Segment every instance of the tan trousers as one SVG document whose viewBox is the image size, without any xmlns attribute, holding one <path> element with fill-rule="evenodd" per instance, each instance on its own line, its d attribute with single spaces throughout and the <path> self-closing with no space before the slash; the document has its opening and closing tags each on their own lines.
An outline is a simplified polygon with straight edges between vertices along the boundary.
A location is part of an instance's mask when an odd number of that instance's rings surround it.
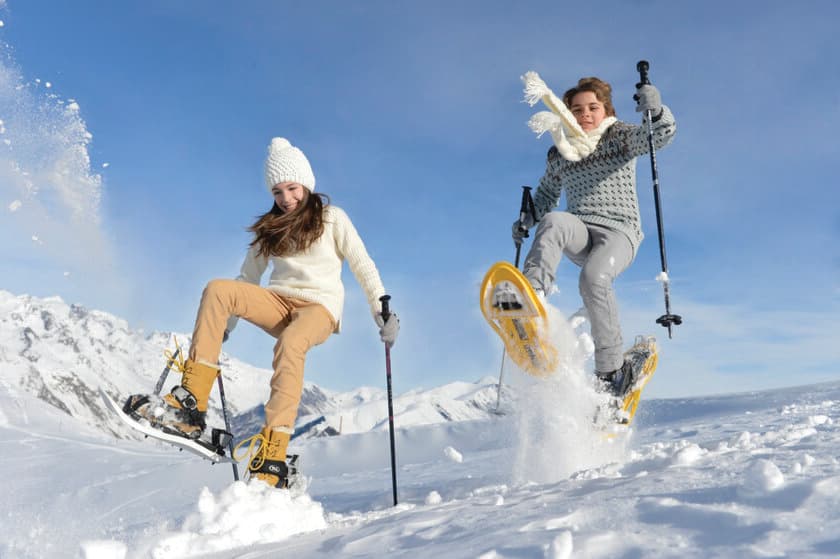
<svg viewBox="0 0 840 559">
<path fill-rule="evenodd" d="M 250 283 L 236 280 L 217 279 L 209 282 L 204 290 L 199 308 L 190 349 L 190 358 L 195 361 L 217 366 L 225 329 L 230 315 L 236 315 L 256 325 L 277 339 L 274 349 L 273 370 L 270 396 L 265 406 L 266 426 L 292 433 L 303 388 L 305 355 L 309 349 L 324 342 L 335 329 L 335 321 L 325 307 L 319 304 L 282 296 L 272 291 Z"/>
</svg>

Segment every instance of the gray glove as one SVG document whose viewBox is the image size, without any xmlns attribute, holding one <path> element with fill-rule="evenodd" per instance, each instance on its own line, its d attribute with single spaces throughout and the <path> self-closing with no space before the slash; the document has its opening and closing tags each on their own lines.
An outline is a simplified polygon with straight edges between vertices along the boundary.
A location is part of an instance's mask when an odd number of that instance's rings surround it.
<svg viewBox="0 0 840 559">
<path fill-rule="evenodd" d="M 379 333 L 381 339 L 389 348 L 393 346 L 399 332 L 400 324 L 398 317 L 395 312 L 390 312 L 387 322 L 383 317 L 381 312 L 375 315 L 375 322 L 380 328 Z"/>
<path fill-rule="evenodd" d="M 528 213 L 523 220 L 517 220 L 513 223 L 512 230 L 512 235 L 514 242 L 518 244 L 522 242 L 522 239 L 528 237 L 528 231 L 534 226 L 535 222 L 532 216 Z"/>
<path fill-rule="evenodd" d="M 645 112 L 649 110 L 651 111 L 652 116 L 658 116 L 662 109 L 661 97 L 658 90 L 654 85 L 646 84 L 638 88 L 634 98 L 637 101 L 636 112 Z"/>
</svg>

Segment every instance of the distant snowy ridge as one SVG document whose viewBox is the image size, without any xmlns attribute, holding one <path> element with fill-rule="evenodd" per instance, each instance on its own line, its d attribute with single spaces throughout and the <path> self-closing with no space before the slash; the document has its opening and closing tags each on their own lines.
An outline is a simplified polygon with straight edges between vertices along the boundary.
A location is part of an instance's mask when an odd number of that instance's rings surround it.
<svg viewBox="0 0 840 559">
<path fill-rule="evenodd" d="M 27 295 L 15 296 L 0 289 L 0 364 L 6 384 L 31 394 L 89 425 L 112 431 L 115 426 L 105 421 L 106 413 L 96 391 L 101 386 L 110 393 L 120 397 L 133 393 L 152 391 L 165 364 L 164 350 L 172 348 L 172 334 L 157 332 L 147 334 L 140 330 L 132 330 L 124 320 L 104 312 L 67 304 L 58 297 L 40 298 Z M 223 355 L 226 377 L 236 380 L 230 385 L 230 408 L 233 413 L 257 405 L 253 390 L 264 378 L 260 370 Z M 189 343 L 188 335 L 176 335 L 182 346 Z M 167 388 L 178 380 L 174 373 L 167 381 Z M 211 409 L 211 417 L 218 413 L 219 409 Z"/>
<path fill-rule="evenodd" d="M 503 389 L 500 411 L 496 410 L 498 387 L 494 379 L 487 377 L 474 383 L 455 382 L 427 390 L 414 390 L 395 397 L 393 403 L 396 427 L 404 427 L 426 425 L 455 421 L 463 421 L 490 418 L 510 409 L 510 394 L 507 388 Z M 388 428 L 387 402 L 385 390 L 368 387 L 345 393 L 332 394 L 315 385 L 308 384 L 300 408 L 296 435 L 306 437 L 358 433 Z M 262 423 L 262 409 L 258 408 L 236 418 L 234 425 L 236 433 L 254 432 Z M 327 398 L 320 400 L 317 408 L 307 405 L 305 398 L 321 393 Z"/>
<path fill-rule="evenodd" d="M 132 330 L 124 320 L 105 312 L 66 303 L 58 297 L 40 298 L 28 295 L 15 295 L 0 289 L 0 367 L 5 388 L 30 394 L 90 426 L 122 436 L 128 435 L 117 423 L 110 421 L 97 393 L 99 386 L 120 399 L 130 394 L 152 392 L 166 362 L 164 350 L 173 350 L 173 333 Z M 365 387 L 343 393 L 337 393 L 306 382 L 300 407 L 298 427 L 310 425 L 304 437 L 345 433 L 357 433 L 387 427 L 387 406 L 384 389 Z M 412 391 L 394 398 L 395 415 L 400 426 L 486 418 L 495 412 L 497 389 L 494 379 L 488 378 L 474 383 L 458 382 L 425 391 Z M 255 432 L 263 422 L 262 404 L 267 395 L 271 371 L 249 365 L 223 353 L 220 358 L 229 410 L 233 417 L 235 435 L 242 436 Z M 224 425 L 215 388 L 211 396 L 208 422 L 212 425 Z M 175 337 L 185 352 L 189 344 L 189 335 L 175 333 Z M 179 381 L 174 372 L 167 380 L 164 391 Z"/>
</svg>

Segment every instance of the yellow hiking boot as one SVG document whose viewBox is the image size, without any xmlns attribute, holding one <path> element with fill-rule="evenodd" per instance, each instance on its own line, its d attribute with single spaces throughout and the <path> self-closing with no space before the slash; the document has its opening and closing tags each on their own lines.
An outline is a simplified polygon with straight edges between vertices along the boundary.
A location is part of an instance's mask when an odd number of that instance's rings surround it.
<svg viewBox="0 0 840 559">
<path fill-rule="evenodd" d="M 145 420 L 153 427 L 169 433 L 193 439 L 199 438 L 206 426 L 205 419 L 211 388 L 220 370 L 208 365 L 187 360 L 183 365 L 181 385 L 174 386 L 169 394 L 162 396 L 137 394 L 129 396 L 122 410 L 138 421 Z"/>
<path fill-rule="evenodd" d="M 236 449 L 249 443 L 248 455 L 250 459 L 248 470 L 248 478 L 261 480 L 273 487 L 280 488 L 288 488 L 288 481 L 289 469 L 286 463 L 286 452 L 291 437 L 290 433 L 273 429 L 269 427 L 264 427 L 261 432 L 240 442 Z"/>
</svg>

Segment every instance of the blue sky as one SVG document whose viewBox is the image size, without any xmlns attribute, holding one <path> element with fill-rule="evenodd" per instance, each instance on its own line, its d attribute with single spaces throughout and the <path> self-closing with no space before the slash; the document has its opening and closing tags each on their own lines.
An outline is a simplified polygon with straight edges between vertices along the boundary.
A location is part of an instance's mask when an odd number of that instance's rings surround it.
<svg viewBox="0 0 840 559">
<path fill-rule="evenodd" d="M 660 368 L 647 393 L 666 397 L 754 389 L 835 379 L 840 373 L 840 219 L 836 171 L 840 100 L 838 5 L 833 2 L 600 2 L 597 6 L 566 2 L 301 2 L 269 1 L 225 2 L 0 0 L 0 38 L 4 43 L 0 80 L 0 179 L 1 288 L 17 294 L 52 295 L 119 315 L 133 328 L 190 332 L 202 288 L 209 278 L 236 276 L 249 239 L 245 228 L 272 203 L 262 183 L 263 152 L 271 136 L 286 136 L 307 153 L 321 190 L 349 213 L 374 258 L 402 322 L 402 334 L 392 353 L 395 392 L 498 374 L 501 348 L 476 308 L 478 284 L 491 263 L 514 258 L 509 226 L 517 215 L 522 184 L 537 186 L 550 138 L 536 139 L 525 125 L 533 110 L 522 102 L 520 75 L 534 69 L 559 93 L 584 75 L 596 75 L 612 83 L 618 118 L 637 123 L 632 97 L 638 59 L 650 60 L 652 80 L 678 119 L 675 143 L 658 154 L 674 312 L 686 320 L 670 341 L 654 322 L 663 310 L 649 162 L 639 160 L 638 181 L 646 238 L 635 263 L 617 282 L 626 342 L 636 333 L 655 333 L 661 340 Z M 345 331 L 309 354 L 307 379 L 333 389 L 384 384 L 383 352 L 359 288 L 348 271 Z M 272 341 L 255 328 L 242 324 L 225 349 L 256 366 L 270 367 Z M 568 314 L 580 307 L 576 266 L 562 262 L 553 303 Z"/>
</svg>

